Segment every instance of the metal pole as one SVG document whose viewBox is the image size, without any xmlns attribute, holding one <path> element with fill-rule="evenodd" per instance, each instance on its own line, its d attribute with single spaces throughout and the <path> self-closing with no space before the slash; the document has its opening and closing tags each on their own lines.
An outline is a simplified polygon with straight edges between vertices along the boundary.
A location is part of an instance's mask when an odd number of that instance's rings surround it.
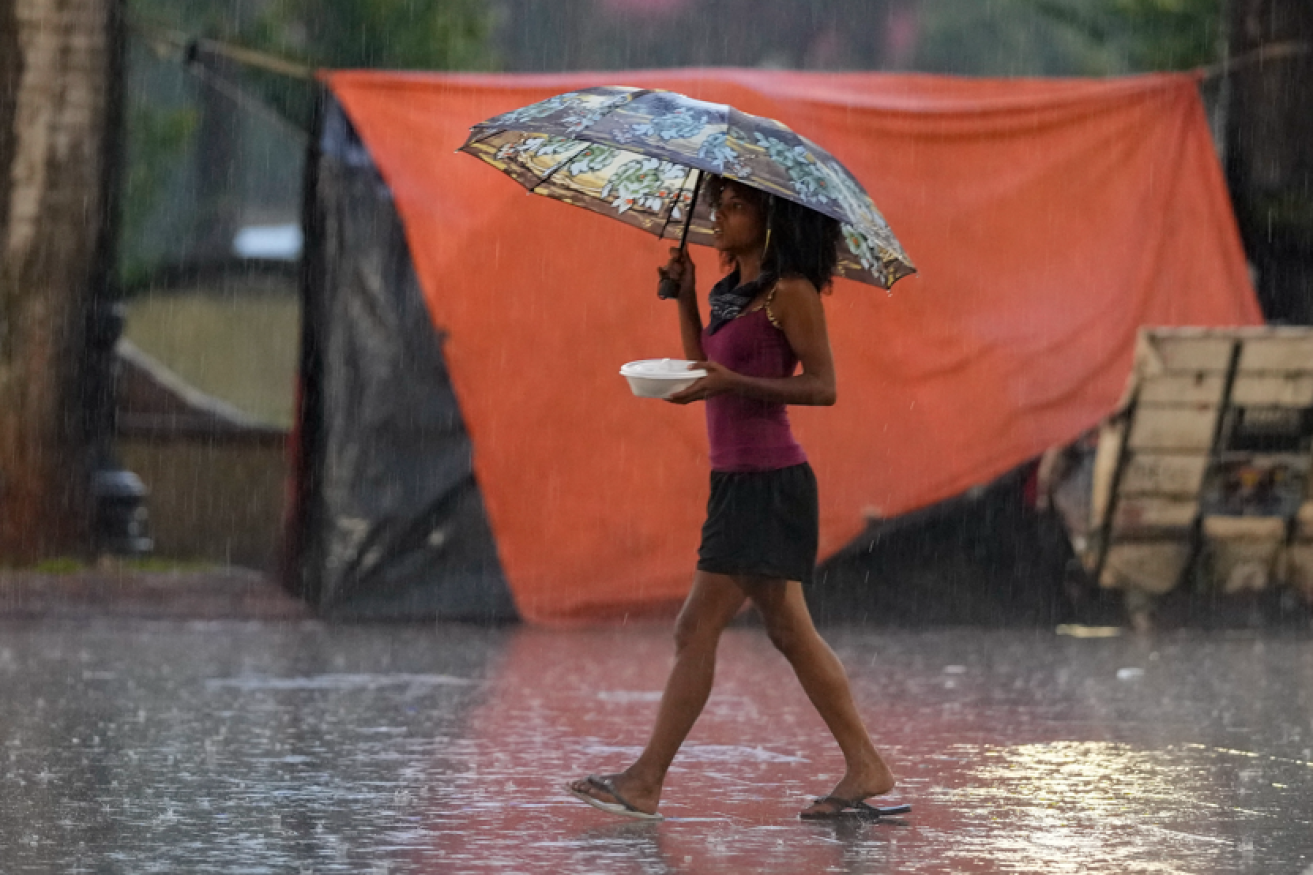
<svg viewBox="0 0 1313 875">
<path fill-rule="evenodd" d="M 680 250 L 681 254 L 686 251 L 686 241 L 693 219 L 705 174 L 702 170 L 697 170 L 698 176 L 695 184 L 680 241 Z M 660 282 L 657 295 L 662 299 L 670 299 L 677 298 L 679 294 L 679 284 L 669 277 L 663 277 Z"/>
</svg>

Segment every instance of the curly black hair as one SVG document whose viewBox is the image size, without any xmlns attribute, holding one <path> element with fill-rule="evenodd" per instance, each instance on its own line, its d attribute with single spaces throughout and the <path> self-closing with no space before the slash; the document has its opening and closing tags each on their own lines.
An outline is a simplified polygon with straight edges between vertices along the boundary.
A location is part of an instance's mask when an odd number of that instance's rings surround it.
<svg viewBox="0 0 1313 875">
<path fill-rule="evenodd" d="M 837 268 L 837 247 L 841 240 L 841 227 L 837 220 L 797 203 L 739 183 L 735 183 L 745 198 L 762 210 L 768 231 L 768 235 L 761 273 L 776 277 L 803 277 L 822 292 L 830 287 Z M 725 184 L 736 181 L 709 174 L 705 184 L 705 195 L 713 209 L 718 207 Z"/>
</svg>

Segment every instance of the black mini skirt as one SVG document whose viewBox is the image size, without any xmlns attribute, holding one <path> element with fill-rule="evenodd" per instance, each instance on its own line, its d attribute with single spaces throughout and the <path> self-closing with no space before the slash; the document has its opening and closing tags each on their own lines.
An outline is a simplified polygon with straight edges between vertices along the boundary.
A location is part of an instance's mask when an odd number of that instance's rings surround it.
<svg viewBox="0 0 1313 875">
<path fill-rule="evenodd" d="M 747 575 L 810 582 L 814 572 L 818 546 L 818 495 L 816 479 L 810 465 L 805 463 L 775 470 L 744 472 L 712 471 L 706 521 L 703 526 L 697 569 L 707 572 L 729 575 Z"/>
</svg>

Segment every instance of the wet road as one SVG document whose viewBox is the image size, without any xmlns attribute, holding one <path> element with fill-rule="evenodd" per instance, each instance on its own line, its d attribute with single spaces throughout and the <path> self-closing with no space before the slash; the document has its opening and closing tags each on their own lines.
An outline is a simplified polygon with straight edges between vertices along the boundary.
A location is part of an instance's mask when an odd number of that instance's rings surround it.
<svg viewBox="0 0 1313 875">
<path fill-rule="evenodd" d="M 581 631 L 222 622 L 0 623 L 1 756 L 0 871 L 7 873 L 655 873 L 1240 872 L 1313 874 L 1313 639 L 1292 634 L 1180 634 L 1154 639 L 1079 639 L 1042 631 L 953 630 L 911 633 L 838 628 L 827 633 L 851 673 L 860 705 L 915 811 L 874 825 L 803 823 L 794 816 L 807 798 L 827 791 L 842 761 L 784 664 L 757 629 L 732 628 L 723 643 L 716 691 L 669 779 L 660 825 L 617 820 L 565 796 L 559 786 L 570 777 L 620 766 L 642 743 L 668 663 L 667 629 L 660 625 Z"/>
</svg>

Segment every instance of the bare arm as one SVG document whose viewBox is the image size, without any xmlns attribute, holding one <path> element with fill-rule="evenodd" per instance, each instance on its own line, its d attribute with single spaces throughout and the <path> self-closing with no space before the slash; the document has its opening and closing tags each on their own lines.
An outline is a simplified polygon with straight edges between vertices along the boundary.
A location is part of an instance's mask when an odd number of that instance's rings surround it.
<svg viewBox="0 0 1313 875">
<path fill-rule="evenodd" d="M 701 361 L 706 357 L 702 345 L 701 338 L 703 327 L 697 300 L 693 293 L 687 296 L 681 295 L 679 302 L 681 334 L 685 358 L 695 361 Z"/>
<path fill-rule="evenodd" d="M 695 361 L 700 361 L 706 357 L 702 345 L 701 339 L 703 327 L 696 292 L 696 279 L 695 266 L 686 251 L 682 251 L 678 248 L 672 248 L 669 262 L 657 271 L 663 278 L 668 276 L 680 284 L 680 291 L 678 300 L 680 331 L 685 358 Z"/>
<path fill-rule="evenodd" d="M 699 361 L 698 366 L 707 368 L 708 376 L 668 399 L 676 403 L 687 403 L 726 392 L 766 401 L 789 405 L 828 406 L 834 404 L 837 396 L 835 373 L 823 308 L 819 294 L 809 282 L 799 279 L 780 280 L 771 309 L 801 365 L 801 373 L 783 378 L 760 378 L 741 375 L 713 362 Z"/>
</svg>

